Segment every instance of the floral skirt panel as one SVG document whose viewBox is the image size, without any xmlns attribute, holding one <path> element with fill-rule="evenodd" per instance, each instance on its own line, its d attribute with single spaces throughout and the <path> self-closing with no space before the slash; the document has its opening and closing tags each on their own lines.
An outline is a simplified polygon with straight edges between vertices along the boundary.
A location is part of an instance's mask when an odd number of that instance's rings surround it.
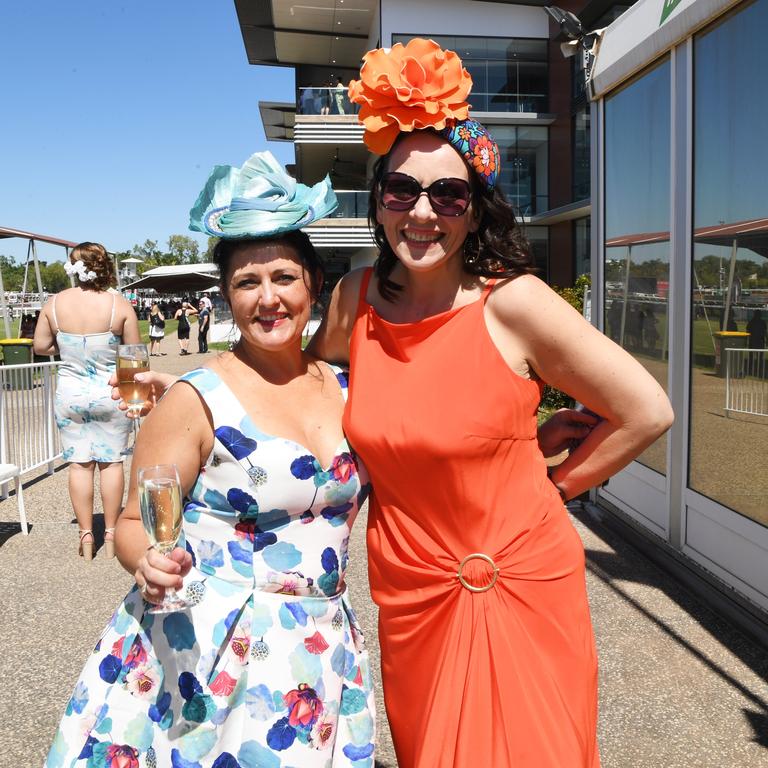
<svg viewBox="0 0 768 768">
<path fill-rule="evenodd" d="M 326 470 L 298 444 L 258 432 L 221 381 L 205 369 L 183 377 L 199 391 L 214 416 L 215 446 L 185 502 L 183 537 L 195 565 L 185 579 L 183 594 L 191 607 L 173 614 L 152 615 L 135 587 L 117 609 L 79 678 L 44 766 L 50 768 L 374 768 L 375 712 L 368 659 L 362 634 L 346 596 L 345 576 L 349 533 L 359 507 L 368 493 L 368 483 L 345 444 Z"/>
<path fill-rule="evenodd" d="M 54 406 L 56 422 L 60 432 L 63 460 L 73 462 L 119 462 L 124 460 L 122 453 L 127 445 L 131 429 L 131 422 L 112 399 L 109 378 L 115 369 L 115 356 L 120 337 L 111 333 L 89 334 L 71 334 L 58 331 L 57 340 L 63 364 L 59 370 Z"/>
</svg>

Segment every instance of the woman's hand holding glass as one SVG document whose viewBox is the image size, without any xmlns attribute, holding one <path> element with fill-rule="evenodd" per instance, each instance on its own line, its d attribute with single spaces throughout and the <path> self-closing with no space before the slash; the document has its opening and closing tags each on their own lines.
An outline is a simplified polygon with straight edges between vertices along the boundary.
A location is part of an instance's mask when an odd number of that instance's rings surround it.
<svg viewBox="0 0 768 768">
<path fill-rule="evenodd" d="M 118 377 L 117 372 L 110 377 L 109 384 L 112 388 L 111 398 L 118 401 L 118 408 L 125 411 L 128 418 L 137 419 L 147 415 L 155 406 L 157 402 L 178 378 L 171 374 L 148 370 L 135 374 L 135 380 L 148 388 L 148 394 L 143 404 L 139 410 L 134 409 L 124 400 L 118 385 Z"/>
<path fill-rule="evenodd" d="M 178 551 L 177 543 L 182 530 L 182 495 L 177 467 L 173 463 L 140 468 L 138 472 L 137 479 L 141 520 L 151 546 L 139 563 L 137 571 L 142 571 L 143 583 L 137 577 L 143 596 L 156 603 L 149 613 L 166 613 L 181 610 L 187 607 L 186 602 L 175 592 L 181 585 L 180 581 L 181 567 L 178 554 L 172 559 L 171 554 Z M 168 560 L 168 564 L 161 561 Z"/>
<path fill-rule="evenodd" d="M 116 368 L 117 388 L 130 414 L 133 418 L 133 431 L 134 445 L 138 432 L 138 420 L 149 395 L 149 386 L 142 380 L 141 376 L 149 371 L 148 348 L 143 344 L 122 344 L 117 347 Z M 127 447 L 121 452 L 125 455 L 130 455 L 134 452 L 132 447 Z"/>
</svg>

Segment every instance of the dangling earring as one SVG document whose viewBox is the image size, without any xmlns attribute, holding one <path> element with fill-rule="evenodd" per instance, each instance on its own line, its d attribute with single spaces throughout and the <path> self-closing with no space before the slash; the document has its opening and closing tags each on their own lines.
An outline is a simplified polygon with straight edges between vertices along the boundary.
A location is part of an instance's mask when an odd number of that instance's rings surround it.
<svg viewBox="0 0 768 768">
<path fill-rule="evenodd" d="M 463 248 L 465 265 L 473 265 L 478 261 L 480 248 L 480 243 L 478 234 L 475 232 L 469 234 L 465 240 Z"/>
</svg>

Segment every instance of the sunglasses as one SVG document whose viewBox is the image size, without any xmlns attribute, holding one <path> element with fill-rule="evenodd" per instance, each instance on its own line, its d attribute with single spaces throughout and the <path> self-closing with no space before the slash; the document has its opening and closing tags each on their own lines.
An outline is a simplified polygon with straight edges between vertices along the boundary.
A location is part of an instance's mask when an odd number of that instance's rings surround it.
<svg viewBox="0 0 768 768">
<path fill-rule="evenodd" d="M 471 196 L 471 190 L 468 181 L 456 178 L 444 178 L 436 180 L 426 188 L 422 187 L 417 180 L 406 174 L 392 172 L 384 175 L 379 186 L 379 201 L 384 208 L 395 211 L 407 211 L 414 207 L 422 193 L 426 193 L 433 211 L 440 215 L 457 217 L 463 215 L 469 207 Z"/>
</svg>

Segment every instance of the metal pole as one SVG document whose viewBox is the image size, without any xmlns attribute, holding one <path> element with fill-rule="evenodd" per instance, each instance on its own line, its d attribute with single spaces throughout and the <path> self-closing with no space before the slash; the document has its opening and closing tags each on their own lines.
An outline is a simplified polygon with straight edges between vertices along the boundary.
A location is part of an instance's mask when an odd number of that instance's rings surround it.
<svg viewBox="0 0 768 768">
<path fill-rule="evenodd" d="M 630 243 L 627 247 L 627 252 L 624 283 L 623 294 L 622 312 L 620 330 L 619 345 L 623 347 L 624 345 L 624 340 L 628 300 L 631 259 L 631 253 L 632 247 Z"/>
<path fill-rule="evenodd" d="M 4 326 L 5 338 L 10 338 L 9 311 L 5 296 L 4 284 L 1 270 L 0 272 L 0 311 L 2 315 Z"/>
<path fill-rule="evenodd" d="M 727 331 L 730 311 L 732 290 L 735 270 L 736 257 L 738 246 L 738 241 L 735 237 L 733 241 L 729 269 L 729 276 L 727 286 L 727 291 L 725 299 L 725 306 L 723 320 L 723 331 Z"/>
<path fill-rule="evenodd" d="M 35 240 L 31 241 L 34 266 L 38 291 L 38 299 L 40 304 L 40 308 L 42 309 L 43 301 L 43 287 L 40 270 L 39 263 L 36 252 Z"/>
</svg>

